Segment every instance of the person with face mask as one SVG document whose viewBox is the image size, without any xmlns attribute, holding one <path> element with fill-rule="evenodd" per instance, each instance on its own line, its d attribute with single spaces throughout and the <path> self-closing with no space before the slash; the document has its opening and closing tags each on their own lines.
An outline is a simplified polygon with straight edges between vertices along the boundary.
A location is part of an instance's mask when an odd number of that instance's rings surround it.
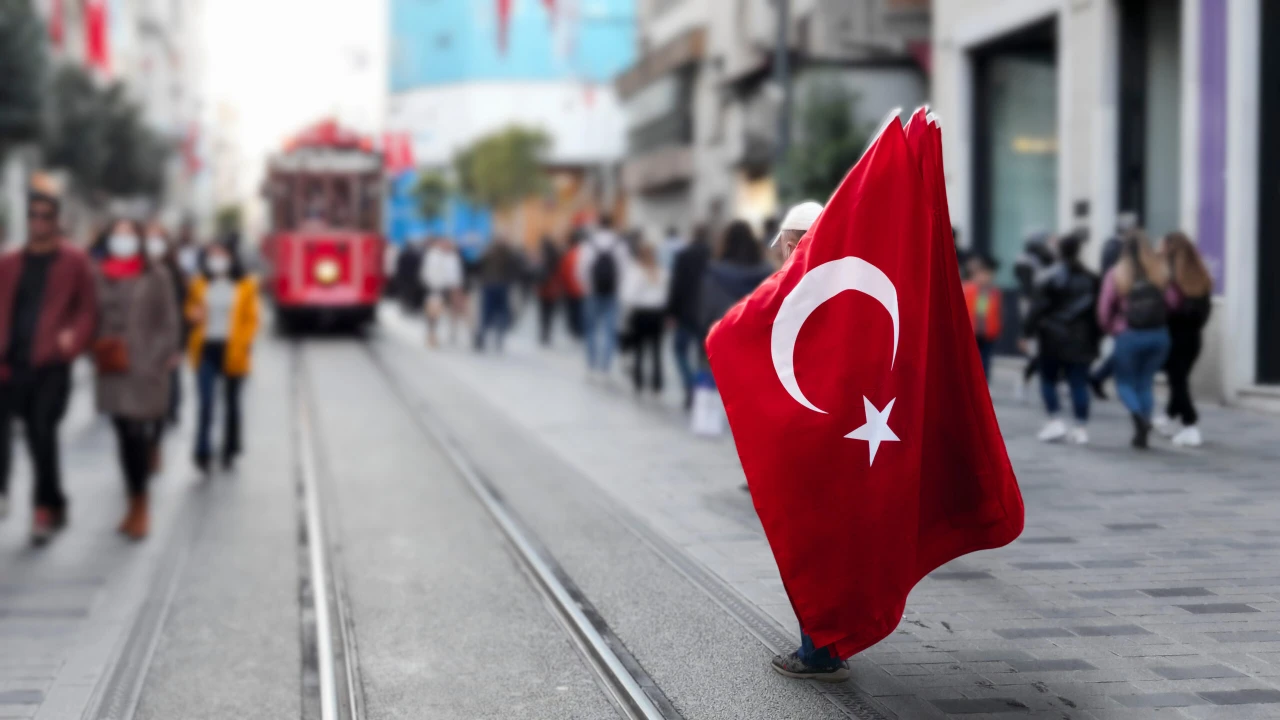
<svg viewBox="0 0 1280 720">
<path fill-rule="evenodd" d="M 159 222 L 153 221 L 148 225 L 145 241 L 145 250 L 149 261 L 161 269 L 170 280 L 177 307 L 181 308 L 185 306 L 187 291 L 187 275 L 179 266 L 176 250 L 165 229 Z M 181 349 L 175 353 L 172 363 L 170 402 L 165 420 L 170 426 L 178 423 L 181 399 Z M 190 328 L 186 320 L 181 318 L 178 333 L 178 348 L 185 347 Z M 159 445 L 157 441 L 155 457 L 155 463 L 158 469 L 159 461 Z M 158 440 L 164 425 L 157 428 L 157 440 Z"/>
<path fill-rule="evenodd" d="M 196 372 L 199 403 L 197 432 L 194 462 L 201 472 L 209 472 L 213 453 L 211 436 L 216 387 L 221 381 L 225 400 L 221 455 L 222 468 L 229 471 L 241 450 L 241 426 L 240 393 L 244 378 L 249 374 L 252 345 L 259 323 L 257 281 L 244 272 L 232 250 L 226 244 L 216 243 L 207 247 L 202 260 L 202 270 L 191 282 L 186 304 L 186 318 L 192 325 L 188 346 L 189 359 Z"/>
<path fill-rule="evenodd" d="M 116 431 L 120 458 L 129 500 L 129 509 L 118 530 L 134 541 L 144 539 L 149 531 L 148 481 L 152 473 L 155 429 L 165 415 L 169 406 L 172 359 L 178 348 L 179 311 L 170 280 L 160 265 L 152 261 L 146 248 L 143 228 L 132 221 L 121 220 L 111 223 L 99 245 L 105 249 L 105 258 L 99 262 L 96 278 L 99 303 L 97 330 L 92 349 L 96 370 L 96 397 L 98 410 L 111 418 Z"/>
</svg>

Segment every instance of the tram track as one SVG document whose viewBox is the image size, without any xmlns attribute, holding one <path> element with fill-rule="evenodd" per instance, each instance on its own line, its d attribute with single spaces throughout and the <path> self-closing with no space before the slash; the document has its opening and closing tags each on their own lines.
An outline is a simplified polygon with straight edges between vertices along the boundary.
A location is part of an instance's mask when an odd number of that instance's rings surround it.
<svg viewBox="0 0 1280 720">
<path fill-rule="evenodd" d="M 302 647 L 302 716 L 304 720 L 361 720 L 365 717 L 363 689 L 352 616 L 338 556 L 340 548 L 328 530 L 330 526 L 322 485 L 322 457 L 317 437 L 316 420 L 302 342 L 296 340 L 291 344 L 292 395 L 295 417 L 295 476 L 298 505 L 298 542 L 299 564 L 300 640 Z"/>
<path fill-rule="evenodd" d="M 380 355 L 371 341 L 363 344 L 372 363 L 397 399 L 402 403 L 423 435 L 440 448 L 499 530 L 526 577 L 592 672 L 594 677 L 621 715 L 629 720 L 683 720 L 682 716 L 545 546 L 480 469 L 430 408 Z"/>
</svg>

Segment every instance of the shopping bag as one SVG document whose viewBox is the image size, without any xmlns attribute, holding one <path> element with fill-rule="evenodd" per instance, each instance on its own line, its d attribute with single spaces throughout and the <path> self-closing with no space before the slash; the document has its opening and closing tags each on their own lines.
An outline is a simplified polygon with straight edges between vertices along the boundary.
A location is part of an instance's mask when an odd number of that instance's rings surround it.
<svg viewBox="0 0 1280 720">
<path fill-rule="evenodd" d="M 695 381 L 691 419 L 691 431 L 696 435 L 706 437 L 720 437 L 726 432 L 726 418 L 722 401 L 709 371 L 704 371 L 699 373 Z"/>
</svg>

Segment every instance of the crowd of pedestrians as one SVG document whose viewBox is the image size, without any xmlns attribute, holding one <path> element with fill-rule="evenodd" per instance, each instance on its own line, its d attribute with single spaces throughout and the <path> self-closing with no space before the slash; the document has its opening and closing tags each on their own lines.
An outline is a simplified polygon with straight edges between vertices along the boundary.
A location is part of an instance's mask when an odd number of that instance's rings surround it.
<svg viewBox="0 0 1280 720">
<path fill-rule="evenodd" d="M 1130 416 L 1133 426 L 1132 447 L 1149 448 L 1152 429 L 1170 437 L 1174 446 L 1197 447 L 1203 443 L 1190 387 L 1190 375 L 1201 350 L 1202 334 L 1211 310 L 1212 279 L 1193 242 L 1184 233 L 1174 232 L 1154 242 L 1131 215 L 1125 215 L 1118 224 L 1117 234 L 1101 248 L 1101 275 L 1093 273 L 1081 258 L 1087 235 L 1080 231 L 1057 237 L 1033 233 L 1015 264 L 1022 338 L 1019 345 L 1028 357 L 1019 388 L 1037 376 L 1048 421 L 1039 433 L 1040 441 L 1087 444 L 1091 397 L 1107 399 L 1106 383 L 1114 377 L 1116 394 Z M 976 256 L 969 261 L 965 294 L 984 368 L 989 369 L 991 349 L 1001 336 L 1001 292 L 992 288 L 990 261 Z M 1168 381 L 1169 402 L 1162 412 L 1155 408 L 1155 382 L 1161 370 Z M 1063 419 L 1059 388 L 1066 384 L 1071 403 L 1071 422 Z M 1110 353 L 1101 352 L 1109 343 Z"/>
<path fill-rule="evenodd" d="M 241 269 L 233 248 L 221 242 L 197 248 L 187 227 L 175 244 L 160 222 L 142 223 L 126 218 L 111 220 L 86 250 L 65 238 L 60 225 L 60 199 L 54 195 L 33 190 L 28 199 L 28 239 L 24 246 L 0 254 L 0 455 L 0 519 L 10 514 L 9 489 L 13 425 L 20 420 L 31 458 L 34 479 L 31 540 L 42 545 L 69 523 L 69 502 L 63 490 L 58 430 L 74 388 L 72 365 L 82 355 L 92 362 L 94 407 L 113 427 L 127 507 L 118 532 L 135 541 L 146 537 L 149 530 L 149 485 L 162 465 L 161 440 L 166 432 L 179 425 L 184 350 L 196 372 L 199 404 L 194 459 L 199 470 L 209 471 L 215 384 L 222 382 L 225 400 L 221 453 L 223 467 L 230 468 L 241 448 L 239 392 L 246 375 L 259 317 L 256 282 Z"/>
</svg>

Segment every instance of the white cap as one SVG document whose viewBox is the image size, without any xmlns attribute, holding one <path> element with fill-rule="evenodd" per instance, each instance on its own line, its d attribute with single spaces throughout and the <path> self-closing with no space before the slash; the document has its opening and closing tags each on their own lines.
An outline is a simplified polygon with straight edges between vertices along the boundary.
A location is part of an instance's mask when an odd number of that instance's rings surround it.
<svg viewBox="0 0 1280 720">
<path fill-rule="evenodd" d="M 814 201 L 806 201 L 792 207 L 787 213 L 780 225 L 778 234 L 771 243 L 771 247 L 777 245 L 780 240 L 782 231 L 793 230 L 807 232 L 823 211 L 823 205 Z"/>
</svg>

